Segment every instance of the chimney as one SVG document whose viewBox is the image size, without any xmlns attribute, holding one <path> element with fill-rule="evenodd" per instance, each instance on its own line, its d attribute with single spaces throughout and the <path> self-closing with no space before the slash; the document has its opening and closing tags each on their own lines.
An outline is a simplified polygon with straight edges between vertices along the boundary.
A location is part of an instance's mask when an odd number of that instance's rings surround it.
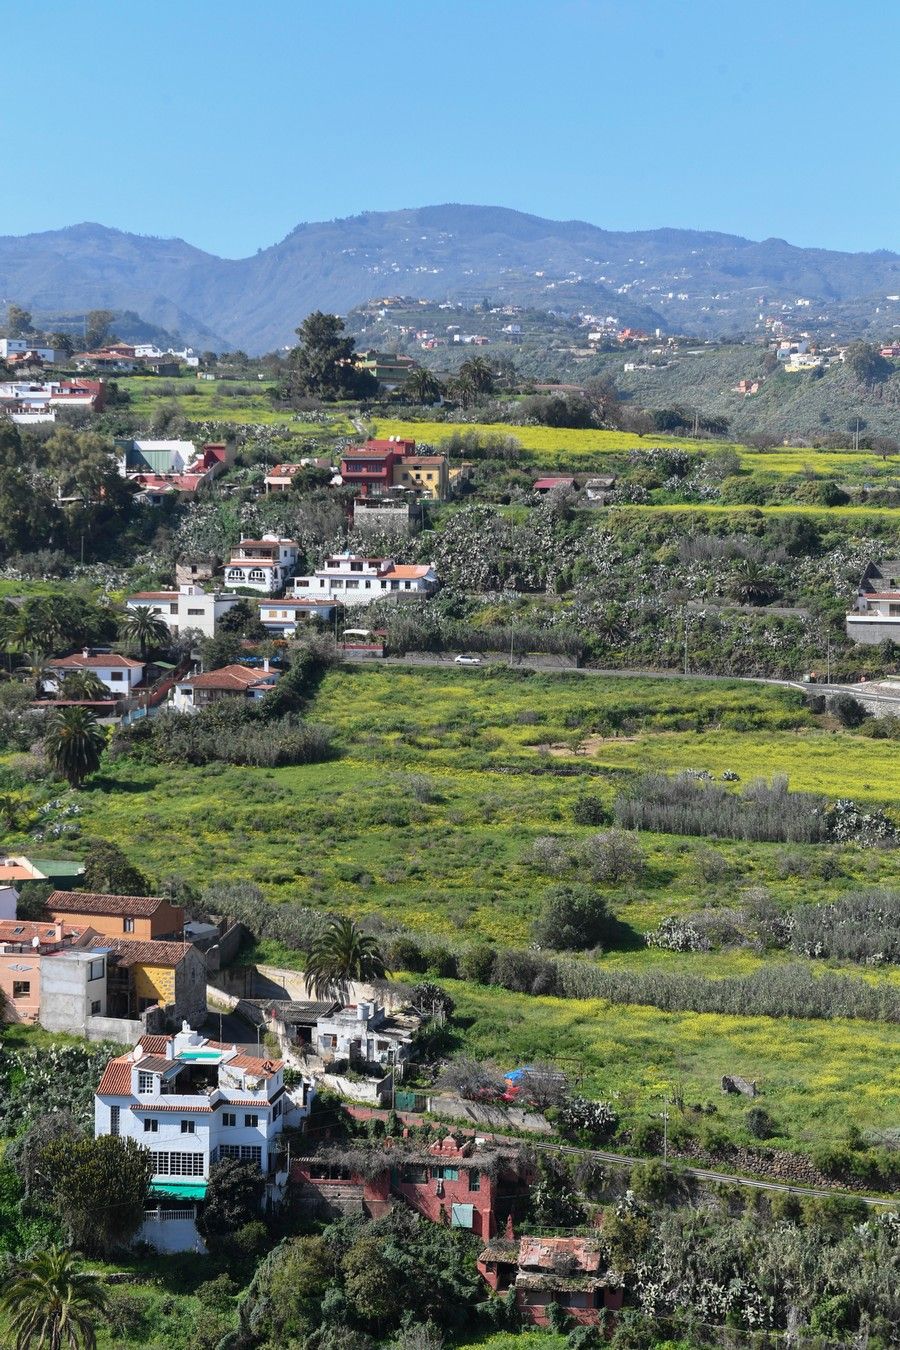
<svg viewBox="0 0 900 1350">
<path fill-rule="evenodd" d="M 267 657 L 264 658 L 263 667 L 264 673 L 270 673 L 270 659 Z"/>
<path fill-rule="evenodd" d="M 54 925 L 54 942 L 61 944 L 63 941 L 63 923 L 60 921 L 56 921 Z"/>
<path fill-rule="evenodd" d="M 86 646 L 82 650 L 82 656 L 85 658 L 89 658 L 91 654 L 91 649 Z"/>
</svg>

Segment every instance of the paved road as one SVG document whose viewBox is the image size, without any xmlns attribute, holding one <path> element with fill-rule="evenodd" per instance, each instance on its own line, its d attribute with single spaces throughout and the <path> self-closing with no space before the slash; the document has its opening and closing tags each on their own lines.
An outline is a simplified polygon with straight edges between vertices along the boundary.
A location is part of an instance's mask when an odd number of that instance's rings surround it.
<svg viewBox="0 0 900 1350">
<path fill-rule="evenodd" d="M 847 693 L 861 701 L 882 706 L 885 710 L 900 713 L 900 686 L 896 694 L 870 688 L 868 684 L 806 683 L 799 679 L 780 679 L 768 677 L 750 677 L 734 675 L 720 675 L 670 670 L 587 667 L 516 657 L 511 666 L 516 669 L 527 669 L 542 673 L 571 673 L 587 677 L 636 677 L 679 680 L 687 678 L 715 681 L 733 681 L 761 684 L 794 689 L 804 693 L 821 693 L 828 697 L 841 693 Z M 510 666 L 509 658 L 499 654 L 482 656 L 480 667 L 456 666 L 454 654 L 434 653 L 410 653 L 405 655 L 371 659 L 376 665 L 420 665 L 460 670 Z"/>
</svg>

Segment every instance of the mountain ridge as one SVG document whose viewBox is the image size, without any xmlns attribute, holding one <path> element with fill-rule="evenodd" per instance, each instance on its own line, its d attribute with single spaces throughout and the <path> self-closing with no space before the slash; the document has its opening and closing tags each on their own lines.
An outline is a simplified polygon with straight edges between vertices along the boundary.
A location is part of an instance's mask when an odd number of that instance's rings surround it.
<svg viewBox="0 0 900 1350">
<path fill-rule="evenodd" d="M 900 303 L 887 298 L 900 292 L 900 255 L 889 250 L 855 253 L 799 246 L 774 237 L 760 241 L 721 232 L 662 227 L 655 230 L 613 231 L 579 220 L 558 221 L 504 207 L 446 203 L 297 224 L 283 239 L 241 259 L 220 258 L 179 238 L 137 234 L 91 221 L 23 236 L 0 236 L 0 294 L 36 312 L 96 308 L 131 309 L 198 345 L 240 346 L 254 353 L 292 342 L 294 329 L 312 308 L 345 311 L 376 296 L 398 294 L 476 304 L 485 295 L 495 303 L 533 305 L 565 313 L 580 311 L 615 317 L 621 324 L 717 336 L 753 331 L 763 313 L 796 314 L 802 327 L 831 327 L 845 333 L 870 327 L 886 309 L 884 328 L 900 317 Z"/>
</svg>

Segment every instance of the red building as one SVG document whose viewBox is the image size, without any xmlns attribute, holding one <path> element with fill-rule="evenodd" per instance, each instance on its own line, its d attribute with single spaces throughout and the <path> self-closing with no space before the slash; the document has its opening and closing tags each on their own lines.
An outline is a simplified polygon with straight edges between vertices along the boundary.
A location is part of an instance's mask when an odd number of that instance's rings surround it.
<svg viewBox="0 0 900 1350">
<path fill-rule="evenodd" d="M 478 1269 L 491 1289 L 500 1294 L 514 1288 L 516 1303 L 523 1320 L 542 1326 L 549 1324 L 548 1307 L 555 1302 L 581 1325 L 597 1324 L 602 1309 L 618 1310 L 622 1306 L 623 1294 L 621 1288 L 612 1286 L 610 1273 L 606 1271 L 599 1242 L 591 1237 L 560 1237 L 542 1238 L 525 1236 L 517 1240 L 507 1237 L 490 1241 L 478 1257 Z"/>
<path fill-rule="evenodd" d="M 324 1213 L 331 1208 L 377 1217 L 385 1213 L 400 1199 L 428 1220 L 466 1229 L 487 1240 L 496 1234 L 526 1199 L 530 1175 L 518 1148 L 493 1142 L 478 1146 L 473 1138 L 450 1134 L 439 1142 L 416 1149 L 408 1140 L 384 1139 L 385 1152 L 396 1154 L 396 1161 L 387 1161 L 382 1171 L 369 1177 L 347 1165 L 346 1150 L 339 1153 L 323 1147 L 313 1156 L 293 1160 L 290 1178 L 300 1203 Z"/>
<path fill-rule="evenodd" d="M 393 439 L 369 439 L 360 447 L 353 447 L 345 452 L 341 460 L 341 477 L 344 484 L 355 486 L 361 496 L 384 495 L 394 484 L 394 466 L 415 453 L 415 440 L 397 438 Z"/>
</svg>

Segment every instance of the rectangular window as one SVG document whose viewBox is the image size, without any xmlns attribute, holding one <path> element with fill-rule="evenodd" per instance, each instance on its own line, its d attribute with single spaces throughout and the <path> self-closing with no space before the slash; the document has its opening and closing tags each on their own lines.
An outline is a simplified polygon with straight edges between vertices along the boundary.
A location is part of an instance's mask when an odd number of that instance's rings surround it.
<svg viewBox="0 0 900 1350">
<path fill-rule="evenodd" d="M 110 671 L 110 677 L 111 682 L 122 682 L 125 677 L 124 672 L 120 671 Z"/>
<path fill-rule="evenodd" d="M 244 1126 L 247 1128 L 258 1128 L 258 1115 L 255 1113 L 249 1113 L 244 1115 Z"/>
<path fill-rule="evenodd" d="M 223 1112 L 222 1117 L 222 1123 L 223 1127 L 235 1127 L 237 1123 L 236 1113 L 230 1112 Z"/>
<path fill-rule="evenodd" d="M 220 1158 L 232 1158 L 242 1161 L 249 1161 L 254 1162 L 261 1166 L 262 1156 L 262 1147 L 260 1146 L 221 1144 L 219 1150 Z"/>
<path fill-rule="evenodd" d="M 126 933 L 130 933 L 134 932 L 134 919 L 131 917 L 125 917 L 123 920 L 123 931 Z"/>
<path fill-rule="evenodd" d="M 431 1177 L 435 1180 L 458 1180 L 459 1176 L 459 1168 L 434 1166 L 431 1169 Z"/>
<path fill-rule="evenodd" d="M 153 1118 L 145 1117 L 143 1123 L 143 1128 L 145 1133 L 158 1133 L 158 1121 Z"/>
<path fill-rule="evenodd" d="M 204 1155 L 200 1153 L 192 1153 L 176 1152 L 168 1153 L 151 1151 L 150 1156 L 154 1175 L 189 1176 L 202 1176 L 204 1171 Z"/>
<path fill-rule="evenodd" d="M 468 1188 L 469 1192 L 478 1192 L 480 1189 L 480 1173 L 476 1170 L 473 1169 L 468 1172 Z"/>
<path fill-rule="evenodd" d="M 89 980 L 92 981 L 103 978 L 105 973 L 105 963 L 103 958 L 89 962 Z"/>
<path fill-rule="evenodd" d="M 30 981 L 13 981 L 13 999 L 26 998 L 30 996 Z"/>
<path fill-rule="evenodd" d="M 150 1095 L 154 1093 L 155 1087 L 155 1076 L 148 1072 L 139 1072 L 138 1077 L 138 1093 L 142 1095 Z"/>
<path fill-rule="evenodd" d="M 203 616 L 205 612 L 203 608 L 188 608 L 187 613 L 190 616 Z"/>
<path fill-rule="evenodd" d="M 182 1119 L 180 1123 L 181 1127 L 181 1134 L 195 1134 L 195 1121 L 191 1119 Z"/>
<path fill-rule="evenodd" d="M 117 1137 L 120 1133 L 120 1108 L 117 1104 L 110 1107 L 110 1134 Z"/>
<path fill-rule="evenodd" d="M 91 1004 L 91 1016 L 97 1016 L 101 1015 L 102 1009 L 102 1000 L 94 1000 Z"/>
<path fill-rule="evenodd" d="M 420 1184 L 426 1182 L 428 1178 L 428 1170 L 424 1165 L 409 1164 L 403 1167 L 402 1176 L 402 1180 L 404 1184 Z"/>
<path fill-rule="evenodd" d="M 277 1120 L 281 1116 L 282 1112 L 282 1102 L 277 1102 L 274 1106 L 272 1112 L 272 1121 Z"/>
</svg>

